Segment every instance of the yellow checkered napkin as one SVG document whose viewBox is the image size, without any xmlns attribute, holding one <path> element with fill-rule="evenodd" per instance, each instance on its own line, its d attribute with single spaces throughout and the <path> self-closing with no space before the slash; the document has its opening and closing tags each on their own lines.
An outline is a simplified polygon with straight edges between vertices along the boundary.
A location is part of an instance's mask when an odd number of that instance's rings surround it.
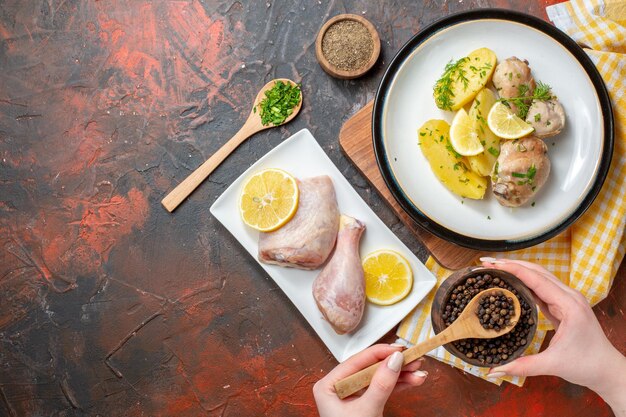
<svg viewBox="0 0 626 417">
<path fill-rule="evenodd" d="M 537 246 L 517 251 L 490 255 L 531 261 L 542 265 L 572 287 L 582 292 L 593 306 L 605 298 L 624 255 L 626 247 L 624 232 L 626 221 L 626 0 L 607 1 L 595 0 L 576 0 L 548 7 L 546 11 L 550 20 L 583 47 L 598 69 L 609 91 L 615 119 L 615 148 L 610 170 L 601 191 L 588 211 L 565 232 Z M 401 341 L 413 344 L 432 336 L 430 312 L 434 291 L 399 325 L 397 333 Z M 488 369 L 471 366 L 450 354 L 441 347 L 432 351 L 428 355 L 475 375 L 484 378 Z M 538 352 L 551 324 L 542 318 L 539 323 L 537 332 L 525 354 L 533 354 Z M 451 273 L 430 258 L 426 264 L 440 282 Z M 486 379 L 499 385 L 504 380 L 520 386 L 524 383 L 524 378 Z"/>
</svg>

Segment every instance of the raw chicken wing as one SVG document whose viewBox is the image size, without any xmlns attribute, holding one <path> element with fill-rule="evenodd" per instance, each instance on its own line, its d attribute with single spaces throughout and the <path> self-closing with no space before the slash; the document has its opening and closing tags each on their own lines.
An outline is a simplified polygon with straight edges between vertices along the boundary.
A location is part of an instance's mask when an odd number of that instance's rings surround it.
<svg viewBox="0 0 626 417">
<path fill-rule="evenodd" d="M 365 225 L 360 221 L 341 214 L 340 227 L 335 252 L 328 263 L 313 282 L 313 295 L 320 310 L 329 323 L 338 334 L 348 333 L 355 329 L 361 320 L 365 304 L 365 288 L 364 273 L 359 253 L 359 245 L 361 236 L 365 229 Z"/>
<path fill-rule="evenodd" d="M 324 263 L 330 254 L 335 244 L 339 227 L 339 214 L 334 187 L 329 176 L 319 176 L 298 181 L 299 193 L 299 204 L 296 214 L 286 225 L 275 231 L 267 233 L 260 233 L 258 258 L 261 262 L 302 269 L 316 269 Z"/>
</svg>

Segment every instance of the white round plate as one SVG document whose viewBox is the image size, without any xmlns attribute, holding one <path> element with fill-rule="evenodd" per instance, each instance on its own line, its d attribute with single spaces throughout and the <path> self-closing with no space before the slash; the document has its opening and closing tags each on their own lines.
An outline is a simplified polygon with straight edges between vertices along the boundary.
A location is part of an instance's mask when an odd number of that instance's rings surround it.
<svg viewBox="0 0 626 417">
<path fill-rule="evenodd" d="M 612 114 L 607 92 L 597 71 L 588 57 L 571 39 L 554 27 L 539 19 L 515 12 L 491 9 L 463 13 L 443 19 L 418 34 L 402 48 L 390 64 L 377 93 L 373 116 L 373 137 L 378 164 L 388 186 L 400 204 L 414 220 L 436 235 L 463 246 L 483 250 L 512 250 L 530 246 L 550 238 L 566 228 L 588 208 L 600 189 L 607 172 L 613 148 Z M 436 178 L 418 145 L 418 128 L 429 119 L 444 119 L 450 123 L 455 113 L 438 109 L 433 100 L 433 86 L 449 61 L 458 59 L 481 47 L 486 47 L 494 51 L 500 61 L 512 56 L 528 60 L 534 78 L 550 85 L 565 109 L 567 126 L 559 135 L 545 139 L 552 167 L 548 181 L 527 205 L 514 209 L 501 206 L 494 197 L 490 185 L 483 201 L 462 198 L 452 193 Z"/>
</svg>

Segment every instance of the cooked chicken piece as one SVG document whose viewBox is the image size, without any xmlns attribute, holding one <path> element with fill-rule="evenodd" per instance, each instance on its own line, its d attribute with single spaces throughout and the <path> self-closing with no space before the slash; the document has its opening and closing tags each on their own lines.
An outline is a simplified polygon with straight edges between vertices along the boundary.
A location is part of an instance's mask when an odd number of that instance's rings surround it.
<svg viewBox="0 0 626 417">
<path fill-rule="evenodd" d="M 565 123 L 565 114 L 563 108 L 556 98 L 546 101 L 534 100 L 529 110 L 526 120 L 526 122 L 532 125 L 535 129 L 534 134 L 540 138 L 553 136 L 561 132 Z"/>
<path fill-rule="evenodd" d="M 365 229 L 365 225 L 360 221 L 341 214 L 340 227 L 335 252 L 328 263 L 313 282 L 313 295 L 319 309 L 337 334 L 348 333 L 355 329 L 361 320 L 365 304 L 365 288 L 364 273 L 359 254 L 359 245 L 361 236 Z"/>
<path fill-rule="evenodd" d="M 531 96 L 535 90 L 536 84 L 527 61 L 523 61 L 515 57 L 511 57 L 497 64 L 494 72 L 492 80 L 501 98 L 509 98 Z M 509 104 L 514 113 L 518 113 L 517 106 L 509 101 Z M 531 104 L 529 99 L 528 104 Z"/>
<path fill-rule="evenodd" d="M 518 207 L 529 201 L 539 190 L 544 184 L 550 173 L 550 163 L 547 153 L 547 147 L 543 141 L 533 136 L 529 136 L 516 140 L 501 142 L 500 154 L 494 167 L 492 175 L 492 187 L 494 195 L 501 205 L 511 207 Z"/>
<path fill-rule="evenodd" d="M 326 260 L 334 247 L 339 227 L 339 213 L 333 184 L 329 176 L 319 176 L 298 181 L 300 195 L 298 208 L 296 214 L 286 225 L 275 231 L 267 233 L 260 233 L 258 258 L 261 262 L 302 269 L 315 269 L 321 266 Z"/>
</svg>

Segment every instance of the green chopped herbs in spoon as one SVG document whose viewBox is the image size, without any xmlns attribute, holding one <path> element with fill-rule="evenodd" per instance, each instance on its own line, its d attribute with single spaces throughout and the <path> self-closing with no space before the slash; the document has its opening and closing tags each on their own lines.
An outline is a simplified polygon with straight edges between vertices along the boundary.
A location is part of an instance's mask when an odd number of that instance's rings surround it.
<svg viewBox="0 0 626 417">
<path fill-rule="evenodd" d="M 277 126 L 281 124 L 293 113 L 293 109 L 300 103 L 301 97 L 301 85 L 298 84 L 294 86 L 277 80 L 273 87 L 265 92 L 265 96 L 259 104 L 260 110 L 261 123 L 266 126 L 270 123 Z M 256 106 L 253 111 L 256 112 Z"/>
</svg>

